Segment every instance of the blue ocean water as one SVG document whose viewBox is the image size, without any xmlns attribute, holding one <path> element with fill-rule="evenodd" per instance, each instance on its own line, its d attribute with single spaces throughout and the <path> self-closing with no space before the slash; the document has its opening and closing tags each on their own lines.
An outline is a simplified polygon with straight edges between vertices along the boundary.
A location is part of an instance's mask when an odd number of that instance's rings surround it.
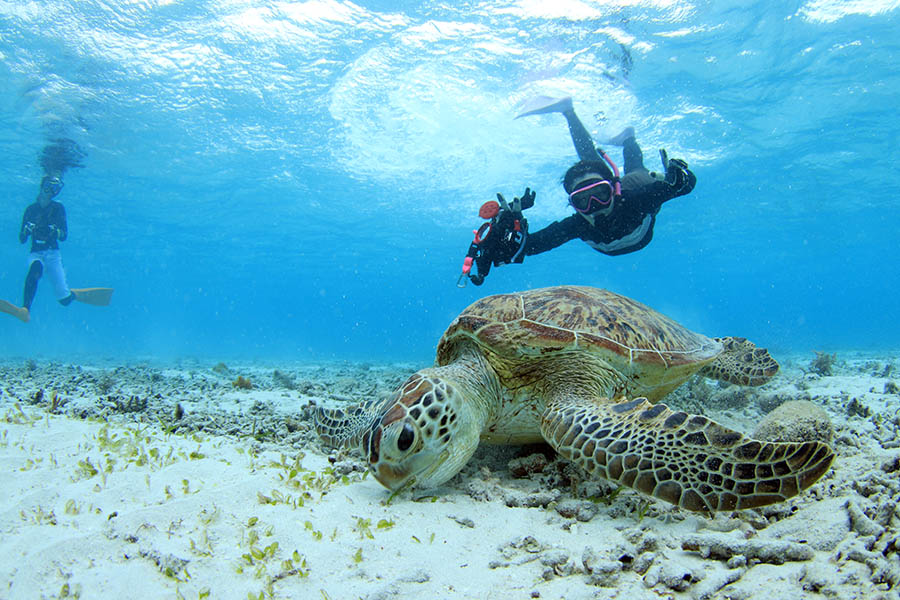
<svg viewBox="0 0 900 600">
<path fill-rule="evenodd" d="M 67 208 L 70 234 L 61 247 L 70 285 L 116 287 L 111 307 L 57 306 L 48 281 L 41 282 L 30 323 L 0 318 L 0 355 L 7 357 L 416 360 L 429 361 L 442 330 L 461 309 L 482 295 L 561 283 L 596 285 L 631 296 L 708 335 L 743 335 L 778 352 L 896 348 L 900 342 L 898 253 L 897 100 L 900 95 L 900 4 L 895 0 L 811 0 L 802 2 L 521 0 L 446 2 L 312 0 L 303 2 L 133 0 L 0 1 L 0 297 L 20 303 L 28 249 L 16 241 L 23 210 L 38 193 L 40 151 L 54 138 L 71 138 L 86 152 L 85 167 L 68 171 L 60 200 Z M 533 230 L 570 214 L 559 179 L 576 157 L 560 115 L 512 120 L 521 104 L 537 94 L 574 96 L 576 110 L 597 139 L 633 124 L 650 167 L 659 147 L 688 161 L 699 178 L 695 191 L 662 207 L 653 242 L 638 254 L 605 257 L 578 240 L 516 265 L 494 269 L 484 286 L 454 286 L 482 203 L 501 191 L 509 198 L 529 186 L 537 191 L 537 205 L 527 213 Z"/>
</svg>

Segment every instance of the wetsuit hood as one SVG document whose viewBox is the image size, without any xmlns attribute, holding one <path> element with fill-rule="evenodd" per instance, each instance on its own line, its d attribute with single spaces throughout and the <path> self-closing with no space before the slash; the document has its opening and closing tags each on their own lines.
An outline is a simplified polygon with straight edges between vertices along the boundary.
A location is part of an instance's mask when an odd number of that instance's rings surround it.
<svg viewBox="0 0 900 600">
<path fill-rule="evenodd" d="M 595 173 L 610 181 L 614 181 L 614 174 L 608 165 L 603 161 L 580 161 L 572 166 L 564 175 L 563 184 L 565 191 L 570 194 L 573 190 L 574 184 L 579 178 L 588 173 Z"/>
</svg>

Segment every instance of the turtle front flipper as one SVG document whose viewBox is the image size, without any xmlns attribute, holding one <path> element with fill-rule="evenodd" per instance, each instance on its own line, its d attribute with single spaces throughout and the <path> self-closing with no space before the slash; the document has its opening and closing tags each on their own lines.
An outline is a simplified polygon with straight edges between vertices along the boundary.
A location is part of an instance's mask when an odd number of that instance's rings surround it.
<svg viewBox="0 0 900 600">
<path fill-rule="evenodd" d="M 708 512 L 752 508 L 784 501 L 815 483 L 828 469 L 834 457 L 832 449 L 822 442 L 778 443 L 756 441 L 701 416 L 673 411 L 661 403 L 654 405 L 644 398 L 616 404 L 571 397 L 549 403 L 542 419 L 542 434 L 557 451 L 589 472 L 690 510 Z"/>
<path fill-rule="evenodd" d="M 710 363 L 699 370 L 698 374 L 705 377 L 740 385 L 751 386 L 757 386 L 765 384 L 778 372 L 779 366 L 777 362 L 769 353 L 767 349 L 757 347 L 753 342 L 741 337 L 714 338 L 723 345 L 723 351 Z"/>
<path fill-rule="evenodd" d="M 372 427 L 375 422 L 381 415 L 385 400 L 372 400 L 350 406 L 345 409 L 331 408 L 316 406 L 313 412 L 313 422 L 316 432 L 322 441 L 328 446 L 337 448 L 358 449 L 363 434 Z"/>
</svg>

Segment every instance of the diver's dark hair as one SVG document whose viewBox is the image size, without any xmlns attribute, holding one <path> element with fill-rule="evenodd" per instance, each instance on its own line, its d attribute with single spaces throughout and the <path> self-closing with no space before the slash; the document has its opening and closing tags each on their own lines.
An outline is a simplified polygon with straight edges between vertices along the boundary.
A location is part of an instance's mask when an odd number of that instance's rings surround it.
<svg viewBox="0 0 900 600">
<path fill-rule="evenodd" d="M 566 192 L 571 194 L 575 180 L 588 173 L 594 173 L 602 175 L 606 179 L 612 182 L 614 175 L 612 171 L 605 161 L 580 161 L 572 166 L 565 174 L 563 180 L 563 185 Z"/>
<path fill-rule="evenodd" d="M 48 142 L 42 151 L 39 162 L 42 167 L 44 172 L 48 174 L 55 174 L 60 177 L 64 176 L 67 170 L 71 168 L 82 168 L 85 166 L 83 161 L 87 155 L 75 141 L 67 138 L 58 138 Z"/>
</svg>

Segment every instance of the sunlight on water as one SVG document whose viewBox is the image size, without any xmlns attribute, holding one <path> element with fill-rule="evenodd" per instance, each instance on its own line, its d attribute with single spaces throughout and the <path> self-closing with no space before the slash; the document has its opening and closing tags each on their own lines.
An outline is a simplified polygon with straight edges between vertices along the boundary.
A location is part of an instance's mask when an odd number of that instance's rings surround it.
<svg viewBox="0 0 900 600">
<path fill-rule="evenodd" d="M 740 333 L 782 346 L 895 345 L 900 330 L 881 324 L 900 283 L 895 269 L 882 269 L 884 249 L 896 247 L 895 119 L 897 2 L 809 2 L 776 9 L 765 3 L 587 2 L 350 3 L 324 0 L 259 4 L 250 2 L 0 3 L 0 146 L 7 201 L 0 212 L 2 296 L 19 301 L 26 251 L 14 242 L 24 206 L 33 199 L 41 172 L 37 159 L 48 140 L 66 136 L 86 151 L 85 168 L 69 171 L 64 194 L 71 234 L 62 249 L 70 282 L 108 282 L 120 291 L 107 313 L 60 309 L 42 284 L 29 330 L 3 323 L 4 353 L 90 351 L 120 346 L 122 351 L 294 353 L 429 355 L 446 323 L 467 303 L 486 293 L 566 282 L 603 286 L 633 295 L 709 334 Z M 658 169 L 657 149 L 687 160 L 700 178 L 695 192 L 662 208 L 652 244 L 639 253 L 610 259 L 576 241 L 518 266 L 498 268 L 484 288 L 460 291 L 453 286 L 481 204 L 501 191 L 508 199 L 530 186 L 539 196 L 529 216 L 533 230 L 571 213 L 558 180 L 575 157 L 564 121 L 558 114 L 514 120 L 525 101 L 536 95 L 573 95 L 576 109 L 597 141 L 633 124 L 648 167 Z"/>
</svg>

